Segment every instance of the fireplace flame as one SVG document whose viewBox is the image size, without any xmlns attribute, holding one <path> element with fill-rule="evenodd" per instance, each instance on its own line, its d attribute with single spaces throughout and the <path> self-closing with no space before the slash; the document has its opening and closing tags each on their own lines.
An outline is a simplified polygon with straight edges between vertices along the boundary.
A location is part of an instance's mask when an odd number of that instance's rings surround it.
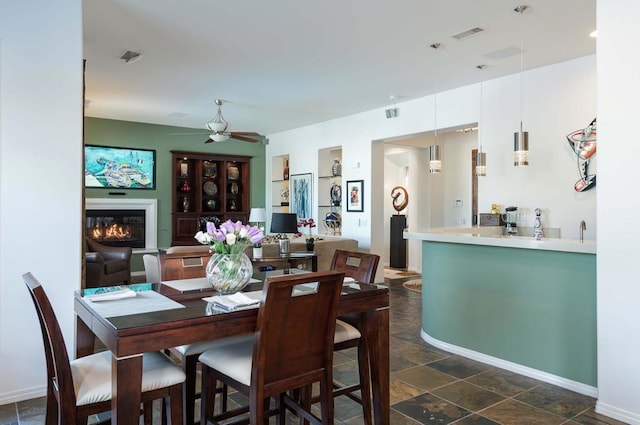
<svg viewBox="0 0 640 425">
<path fill-rule="evenodd" d="M 105 228 L 104 235 L 105 239 L 128 239 L 131 237 L 130 228 L 128 225 L 124 225 L 115 223 Z"/>
</svg>

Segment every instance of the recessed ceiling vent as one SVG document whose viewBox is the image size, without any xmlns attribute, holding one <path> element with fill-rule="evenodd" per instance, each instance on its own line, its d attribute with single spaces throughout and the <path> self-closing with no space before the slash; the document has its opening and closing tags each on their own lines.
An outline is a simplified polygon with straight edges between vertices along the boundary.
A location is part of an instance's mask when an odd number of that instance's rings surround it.
<svg viewBox="0 0 640 425">
<path fill-rule="evenodd" d="M 452 37 L 460 41 L 464 40 L 471 37 L 478 35 L 484 32 L 484 29 L 477 27 L 465 31 L 454 35 Z"/>
<path fill-rule="evenodd" d="M 127 50 L 118 58 L 122 60 L 127 64 L 130 63 L 139 59 L 141 55 L 141 53 L 128 50 Z"/>
</svg>

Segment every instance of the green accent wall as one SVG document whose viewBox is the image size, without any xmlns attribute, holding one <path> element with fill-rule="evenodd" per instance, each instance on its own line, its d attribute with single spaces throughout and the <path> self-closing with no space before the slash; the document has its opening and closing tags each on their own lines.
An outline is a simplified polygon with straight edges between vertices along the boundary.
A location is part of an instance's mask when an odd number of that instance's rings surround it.
<svg viewBox="0 0 640 425">
<path fill-rule="evenodd" d="M 423 241 L 423 294 L 422 327 L 427 334 L 438 340 L 595 387 L 597 386 L 596 303 L 596 255 L 588 254 Z"/>
<path fill-rule="evenodd" d="M 158 247 L 170 247 L 171 240 L 171 150 L 251 156 L 250 180 L 251 186 L 250 207 L 265 207 L 265 146 L 261 143 L 251 143 L 229 139 L 225 142 L 204 144 L 208 136 L 170 136 L 174 133 L 203 132 L 203 129 L 194 129 L 87 117 L 84 122 L 85 144 L 152 149 L 156 150 L 156 190 L 131 190 L 86 188 L 86 198 L 154 198 L 158 200 Z M 132 270 L 141 270 L 141 259 L 137 258 L 132 262 Z M 124 192 L 126 196 L 109 196 L 109 191 Z"/>
</svg>

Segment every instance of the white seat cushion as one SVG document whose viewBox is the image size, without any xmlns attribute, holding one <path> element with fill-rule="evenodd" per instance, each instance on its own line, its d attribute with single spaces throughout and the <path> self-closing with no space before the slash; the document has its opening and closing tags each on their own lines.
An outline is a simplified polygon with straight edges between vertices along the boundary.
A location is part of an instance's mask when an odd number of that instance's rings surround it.
<svg viewBox="0 0 640 425">
<path fill-rule="evenodd" d="M 77 406 L 103 401 L 109 401 L 112 397 L 111 372 L 112 355 L 109 351 L 105 351 L 70 361 L 76 396 L 76 402 Z M 152 352 L 143 354 L 142 392 L 167 387 L 184 382 L 185 375 L 181 368 L 165 355 L 159 352 Z"/>
<path fill-rule="evenodd" d="M 336 320 L 336 325 L 334 339 L 334 344 L 340 343 L 346 341 L 357 339 L 361 337 L 361 333 L 353 326 L 345 322 L 340 320 Z"/>
<path fill-rule="evenodd" d="M 245 385 L 250 385 L 253 349 L 255 337 L 254 334 L 249 334 L 226 338 L 215 341 L 212 347 L 208 350 L 202 353 L 198 358 L 200 362 L 220 372 Z"/>
<path fill-rule="evenodd" d="M 216 341 L 206 341 L 190 344 L 174 347 L 170 350 L 180 355 L 183 360 L 187 356 L 198 354 L 202 353 L 213 347 Z"/>
</svg>

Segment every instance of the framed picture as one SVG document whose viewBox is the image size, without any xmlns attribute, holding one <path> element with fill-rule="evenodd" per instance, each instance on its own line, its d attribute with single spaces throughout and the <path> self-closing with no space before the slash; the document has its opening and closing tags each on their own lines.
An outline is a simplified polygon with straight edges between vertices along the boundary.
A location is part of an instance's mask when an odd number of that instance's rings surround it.
<svg viewBox="0 0 640 425">
<path fill-rule="evenodd" d="M 346 190 L 347 188 L 347 212 L 364 212 L 363 199 L 363 188 L 364 180 L 355 180 L 351 181 L 347 181 Z"/>
<path fill-rule="evenodd" d="M 156 190 L 156 150 L 102 146 L 85 145 L 84 149 L 85 163 L 85 187 L 90 188 L 146 189 L 151 190 Z"/>
<path fill-rule="evenodd" d="M 296 213 L 298 220 L 312 218 L 312 173 L 308 173 L 304 174 L 296 174 L 290 176 L 290 213 Z"/>
</svg>

